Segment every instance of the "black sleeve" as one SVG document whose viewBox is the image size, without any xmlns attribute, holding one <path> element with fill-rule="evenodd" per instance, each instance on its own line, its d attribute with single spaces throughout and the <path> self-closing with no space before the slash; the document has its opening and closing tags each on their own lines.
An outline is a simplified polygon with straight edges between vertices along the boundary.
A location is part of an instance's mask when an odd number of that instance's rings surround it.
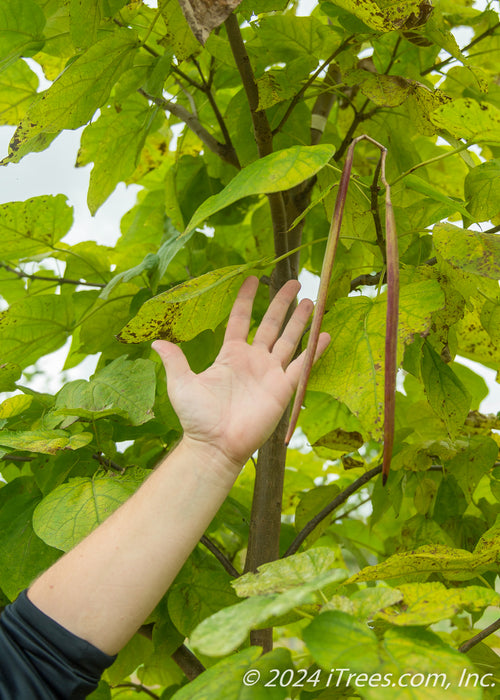
<svg viewBox="0 0 500 700">
<path fill-rule="evenodd" d="M 85 697 L 97 687 L 101 674 L 117 657 L 108 655 L 69 631 L 38 609 L 27 597 L 27 592 L 23 591 L 14 603 L 7 606 L 0 617 L 0 700 L 77 700 Z"/>
</svg>

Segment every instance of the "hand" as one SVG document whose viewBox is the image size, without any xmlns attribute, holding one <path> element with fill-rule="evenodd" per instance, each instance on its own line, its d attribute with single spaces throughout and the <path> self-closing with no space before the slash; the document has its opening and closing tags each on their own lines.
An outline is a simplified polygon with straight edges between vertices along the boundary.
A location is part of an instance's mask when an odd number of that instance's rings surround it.
<svg viewBox="0 0 500 700">
<path fill-rule="evenodd" d="M 152 346 L 160 356 L 166 369 L 168 394 L 184 430 L 184 440 L 201 447 L 209 453 L 213 450 L 225 457 L 237 472 L 252 454 L 270 437 L 296 389 L 302 365 L 304 353 L 291 361 L 313 308 L 313 303 L 307 299 L 301 300 L 280 337 L 279 333 L 289 307 L 300 288 L 300 282 L 293 280 L 287 282 L 272 301 L 256 333 L 252 345 L 247 343 L 254 298 L 258 287 L 258 278 L 249 276 L 242 284 L 230 315 L 222 347 L 213 365 L 198 375 L 192 372 L 181 349 L 174 344 L 163 340 L 154 341 Z M 326 349 L 330 339 L 328 333 L 321 333 L 315 360 Z"/>
</svg>

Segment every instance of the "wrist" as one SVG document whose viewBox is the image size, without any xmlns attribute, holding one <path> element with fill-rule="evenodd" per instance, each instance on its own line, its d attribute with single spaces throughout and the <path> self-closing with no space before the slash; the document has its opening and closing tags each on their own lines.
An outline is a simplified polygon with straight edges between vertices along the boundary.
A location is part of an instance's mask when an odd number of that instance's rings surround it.
<svg viewBox="0 0 500 700">
<path fill-rule="evenodd" d="M 198 472 L 201 479 L 206 480 L 220 484 L 223 488 L 230 489 L 242 468 L 243 463 L 230 457 L 221 449 L 212 443 L 194 438 L 188 435 L 184 435 L 175 449 L 182 452 L 187 464 L 191 464 Z"/>
</svg>

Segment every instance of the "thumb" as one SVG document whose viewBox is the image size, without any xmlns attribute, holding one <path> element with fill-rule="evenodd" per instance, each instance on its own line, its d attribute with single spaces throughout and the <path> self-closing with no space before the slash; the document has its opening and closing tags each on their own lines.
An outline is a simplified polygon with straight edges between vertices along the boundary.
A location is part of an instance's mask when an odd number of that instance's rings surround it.
<svg viewBox="0 0 500 700">
<path fill-rule="evenodd" d="M 172 379 L 191 372 L 188 362 L 182 350 L 176 344 L 163 340 L 156 340 L 152 343 L 152 347 L 160 357 L 164 365 L 167 375 Z"/>
</svg>

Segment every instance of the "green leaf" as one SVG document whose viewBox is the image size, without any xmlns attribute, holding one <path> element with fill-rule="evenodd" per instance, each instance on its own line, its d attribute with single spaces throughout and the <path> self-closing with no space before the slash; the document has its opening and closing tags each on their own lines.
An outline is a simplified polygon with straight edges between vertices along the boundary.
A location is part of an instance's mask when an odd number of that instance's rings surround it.
<svg viewBox="0 0 500 700">
<path fill-rule="evenodd" d="M 5 125 L 17 125 L 25 115 L 26 111 L 36 95 L 39 81 L 37 76 L 24 61 L 18 61 L 0 73 L 0 124 Z"/>
<path fill-rule="evenodd" d="M 40 50 L 43 45 L 43 31 L 45 24 L 45 18 L 43 12 L 34 0 L 16 0 L 15 4 L 8 0 L 0 0 L 0 70 L 5 69 L 21 56 L 30 56 Z"/>
<path fill-rule="evenodd" d="M 468 202 L 467 206 L 469 214 L 475 221 L 486 221 L 500 213 L 500 189 L 497 184 L 500 180 L 500 159 L 495 159 L 481 163 L 468 172 L 464 182 L 464 193 Z"/>
<path fill-rule="evenodd" d="M 480 142 L 495 143 L 500 142 L 500 109 L 489 103 L 485 102 L 479 103 L 475 100 L 470 98 L 460 98 L 436 108 L 430 115 L 430 119 L 435 126 L 448 132 L 456 138 L 463 138 L 472 143 Z"/>
<path fill-rule="evenodd" d="M 389 671 L 389 683 L 383 686 L 383 697 L 392 700 L 441 700 L 445 696 L 453 700 L 480 700 L 483 696 L 483 692 L 479 684 L 474 683 L 472 675 L 467 688 L 463 680 L 475 669 L 468 665 L 463 655 L 443 642 L 437 634 L 418 628 L 389 629 L 384 636 L 383 650 L 387 660 L 381 672 Z M 362 692 L 368 700 L 379 700 L 381 693 L 380 688 L 365 686 Z"/>
<path fill-rule="evenodd" d="M 302 605 L 316 602 L 315 593 L 323 588 L 342 581 L 346 574 L 342 569 L 330 569 L 297 586 L 288 589 L 281 593 L 266 593 L 248 598 L 237 604 L 224 608 L 201 623 L 193 632 L 190 638 L 191 644 L 202 653 L 212 656 L 221 656 L 229 653 L 239 647 L 246 639 L 251 629 L 272 625 L 274 618 L 280 618 Z M 282 571 L 291 570 L 296 575 L 292 567 L 288 567 L 285 559 L 274 563 L 278 569 L 282 564 Z M 271 576 L 270 587 L 276 586 L 276 576 Z M 267 582 L 264 582 L 263 591 Z"/>
<path fill-rule="evenodd" d="M 33 515 L 33 528 L 38 537 L 51 546 L 66 551 L 72 548 L 93 530 L 134 493 L 151 471 L 138 468 L 132 468 L 122 475 L 90 477 L 76 477 L 59 486 L 46 496 L 36 508 Z"/>
<path fill-rule="evenodd" d="M 171 700 L 218 700 L 222 697 L 226 700 L 239 700 L 242 687 L 244 673 L 249 667 L 253 667 L 261 653 L 260 647 L 250 647 L 221 661 L 199 675 L 194 680 L 183 687 L 172 696 Z"/>
<path fill-rule="evenodd" d="M 33 400 L 33 396 L 21 394 L 19 394 L 12 397 L 8 398 L 0 404 L 0 419 L 6 419 L 23 413 L 31 404 Z"/>
<path fill-rule="evenodd" d="M 261 681 L 254 685 L 246 685 L 243 683 L 239 695 L 237 696 L 238 700 L 284 700 L 289 697 L 289 688 L 296 679 L 295 672 L 291 677 L 290 675 L 295 669 L 292 661 L 291 652 L 287 649 L 278 647 L 262 656 L 256 661 L 252 663 L 252 670 L 257 670 L 260 674 Z M 279 678 L 274 684 L 267 684 L 267 680 L 271 680 L 276 676 L 276 672 L 280 674 L 276 677 Z M 290 678 L 290 682 L 288 688 L 286 683 Z"/>
<path fill-rule="evenodd" d="M 498 458 L 498 445 L 491 437 L 483 436 L 472 436 L 465 445 L 452 459 L 447 462 L 447 466 L 460 485 L 469 504 L 473 502 L 473 495 L 476 488 L 483 475 L 490 471 Z"/>
<path fill-rule="evenodd" d="M 34 197 L 24 201 L 15 201 L 0 205 L 0 259 L 7 261 L 16 261 L 33 256 L 50 252 L 57 243 L 69 230 L 73 223 L 73 208 L 67 204 L 67 200 L 64 195 L 60 194 L 55 196 L 45 195 Z"/>
<path fill-rule="evenodd" d="M 237 601 L 237 597 L 230 584 L 230 576 L 211 555 L 195 550 L 186 563 L 170 588 L 168 598 L 168 611 L 174 625 L 184 636 L 190 636 L 193 630 L 201 621 L 227 606 L 233 605 Z"/>
<path fill-rule="evenodd" d="M 127 360 L 125 356 L 121 356 L 96 373 L 88 382 L 84 380 L 76 380 L 65 385 L 58 393 L 55 404 L 56 413 L 66 415 L 76 415 L 90 420 L 114 414 L 124 416 L 133 425 L 141 425 L 154 417 L 152 409 L 155 398 L 155 365 L 151 360 L 139 359 L 133 361 Z"/>
<path fill-rule="evenodd" d="M 375 0 L 356 0 L 355 4 L 347 0 L 328 0 L 328 2 L 348 11 L 363 21 L 365 25 L 379 32 L 387 32 L 402 28 L 411 16 L 419 17 L 421 0 L 404 0 L 401 2 L 386 4 L 387 6 L 382 8 Z"/>
<path fill-rule="evenodd" d="M 71 38 L 76 49 L 81 50 L 86 49 L 96 42 L 97 30 L 102 18 L 102 0 L 70 0 L 69 17 L 70 15 L 70 28 Z"/>
<path fill-rule="evenodd" d="M 209 329 L 213 330 L 228 316 L 244 274 L 249 274 L 252 269 L 259 265 L 263 261 L 257 261 L 242 265 L 237 265 L 221 268 L 179 285 L 154 297 L 142 305 L 138 313 L 120 332 L 117 337 L 121 342 L 136 343 L 157 338 L 163 338 L 173 342 L 190 340 L 203 331 Z"/>
<path fill-rule="evenodd" d="M 221 192 L 208 198 L 194 213 L 186 228 L 186 233 L 200 225 L 213 214 L 246 196 L 276 192 L 291 188 L 311 177 L 327 164 L 336 149 L 331 145 L 322 145 L 318 146 L 294 146 L 271 154 L 252 163 L 239 172 Z"/>
<path fill-rule="evenodd" d="M 376 617 L 398 626 L 406 626 L 419 625 L 426 626 L 454 616 L 459 612 L 465 609 L 469 612 L 482 610 L 491 605 L 498 606 L 500 602 L 500 595 L 488 588 L 477 586 L 447 589 L 441 582 L 434 582 L 401 584 L 397 587 L 403 596 L 402 604 L 395 609 L 384 610 L 377 613 Z"/>
<path fill-rule="evenodd" d="M 474 578 L 485 571 L 490 567 L 495 566 L 497 551 L 500 547 L 500 540 L 495 546 L 484 552 L 473 553 L 460 549 L 438 544 L 430 544 L 421 546 L 413 551 L 394 554 L 379 564 L 367 567 L 351 577 L 346 583 L 365 581 L 400 579 L 418 576 L 423 580 L 434 574 L 440 574 L 446 579 L 452 581 L 464 581 Z"/>
<path fill-rule="evenodd" d="M 178 2 L 175 0 L 159 0 L 158 5 L 166 26 L 166 32 L 162 44 L 167 47 L 172 48 L 178 60 L 182 61 L 201 51 L 201 47 L 191 30 L 183 14 Z"/>
<path fill-rule="evenodd" d="M 330 394 L 347 405 L 362 423 L 363 427 L 374 437 L 380 437 L 382 431 L 385 339 L 386 292 L 375 298 L 351 297 L 338 300 L 333 307 L 325 316 L 322 329 L 330 333 L 332 341 L 324 354 L 313 368 L 309 382 L 309 388 Z M 443 296 L 439 285 L 433 280 L 408 284 L 402 287 L 400 297 L 398 340 L 398 356 L 402 356 L 405 343 L 410 342 L 414 335 L 425 332 L 432 324 L 431 313 L 443 307 Z"/>
<path fill-rule="evenodd" d="M 102 109 L 99 118 L 86 127 L 82 135 L 81 144 L 76 163 L 78 168 L 94 161 L 94 166 L 91 172 L 87 201 L 92 216 L 111 194 L 119 182 L 124 181 L 134 172 L 153 117 L 158 108 L 151 108 L 145 99 L 138 95 L 133 95 L 118 106 L 108 105 Z"/>
<path fill-rule="evenodd" d="M 120 29 L 94 44 L 65 69 L 58 79 L 45 91 L 39 94 L 38 98 L 31 106 L 26 117 L 15 132 L 9 147 L 9 154 L 1 163 L 18 162 L 25 154 L 34 150 L 33 145 L 41 137 L 52 137 L 64 129 L 76 129 L 90 120 L 98 108 L 106 102 L 113 86 L 123 72 L 131 66 L 138 44 L 135 32 L 128 29 Z"/>
<path fill-rule="evenodd" d="M 488 331 L 483 326 L 478 308 L 474 305 L 473 310 L 466 310 L 462 320 L 457 323 L 458 353 L 463 356 L 492 368 L 500 369 L 500 346 L 497 339 L 492 339 Z"/>
<path fill-rule="evenodd" d="M 438 255 L 456 269 L 493 279 L 500 279 L 500 240 L 497 236 L 476 231 L 470 231 L 445 223 L 435 225 L 433 232 L 433 241 Z"/>
<path fill-rule="evenodd" d="M 340 44 L 339 32 L 333 27 L 327 27 L 315 17 L 274 14 L 270 16 L 262 18 L 259 23 L 259 38 L 268 54 L 276 58 L 274 62 L 285 61 L 285 70 L 294 62 L 305 59 L 316 60 L 333 52 Z M 303 78 L 303 74 L 300 70 L 296 75 L 290 74 L 289 84 L 297 86 L 298 82 Z M 314 71 L 314 65 L 309 69 Z"/>
<path fill-rule="evenodd" d="M 469 212 L 462 202 L 453 199 L 447 196 L 436 188 L 435 184 L 430 184 L 418 176 L 410 174 L 405 177 L 405 185 L 411 189 L 421 193 L 434 200 L 447 205 L 453 210 L 457 211 L 467 218 L 469 217 Z"/>
<path fill-rule="evenodd" d="M 21 367 L 19 365 L 9 362 L 0 364 L 0 391 L 13 391 L 16 387 L 15 383 L 20 377 L 22 373 Z"/>
<path fill-rule="evenodd" d="M 443 420 L 450 435 L 455 436 L 464 423 L 469 411 L 471 402 L 471 396 L 453 371 L 432 348 L 430 344 L 425 342 L 422 349 L 421 375 L 428 400 L 435 413 Z"/>
<path fill-rule="evenodd" d="M 36 536 L 31 525 L 32 513 L 42 497 L 34 480 L 29 477 L 20 477 L 0 489 L 0 529 L 2 533 L 0 540 L 0 586 L 7 596 L 12 600 L 25 588 L 44 570 L 56 561 L 59 555 L 57 551 L 49 547 L 40 539 Z"/>
<path fill-rule="evenodd" d="M 357 620 L 350 615 L 340 611 L 328 611 L 319 615 L 304 629 L 303 638 L 314 660 L 325 670 L 347 668 L 356 673 L 374 673 L 379 670 L 380 662 L 377 639 L 373 631 L 366 625 Z"/>
<path fill-rule="evenodd" d="M 366 71 L 356 69 L 348 72 L 346 78 L 349 84 L 358 85 L 364 95 L 377 105 L 381 106 L 392 107 L 398 106 L 406 100 L 411 89 L 415 87 L 411 81 L 405 79 L 400 76 L 390 76 L 370 73 Z"/>
<path fill-rule="evenodd" d="M 18 431 L 0 430 L 0 445 L 2 445 L 17 450 L 47 454 L 55 454 L 59 451 L 65 449 L 70 449 L 74 450 L 83 447 L 92 441 L 93 437 L 91 433 L 86 432 L 78 433 L 72 435 L 62 430 L 46 430 Z"/>
<path fill-rule="evenodd" d="M 99 295 L 100 299 L 107 299 L 114 288 L 122 282 L 128 282 L 144 273 L 153 274 L 154 270 L 158 267 L 159 261 L 159 256 L 154 253 L 147 253 L 142 262 L 130 269 L 120 273 L 114 276 Z"/>
<path fill-rule="evenodd" d="M 44 355 L 54 351 L 63 345 L 72 329 L 73 321 L 73 310 L 70 297 L 61 295 L 40 295 L 32 298 L 28 298 L 11 305 L 8 310 L 0 313 L 0 350 L 2 362 L 17 362 L 23 368 L 28 366 Z"/>
<path fill-rule="evenodd" d="M 266 595 L 272 593 L 279 593 L 311 581 L 339 565 L 339 561 L 334 551 L 326 547 L 319 547 L 262 565 L 258 567 L 258 573 L 249 572 L 234 580 L 232 585 L 240 597 L 246 597 L 256 595 Z"/>
<path fill-rule="evenodd" d="M 454 373 L 462 383 L 471 396 L 472 397 L 471 410 L 478 411 L 481 403 L 489 394 L 489 389 L 483 377 L 464 365 L 463 365 L 458 362 L 449 363 Z M 483 320 L 483 324 L 487 329 L 487 326 Z M 500 338 L 500 331 L 497 336 Z M 497 307 L 499 311 L 500 313 L 500 308 Z"/>
</svg>

